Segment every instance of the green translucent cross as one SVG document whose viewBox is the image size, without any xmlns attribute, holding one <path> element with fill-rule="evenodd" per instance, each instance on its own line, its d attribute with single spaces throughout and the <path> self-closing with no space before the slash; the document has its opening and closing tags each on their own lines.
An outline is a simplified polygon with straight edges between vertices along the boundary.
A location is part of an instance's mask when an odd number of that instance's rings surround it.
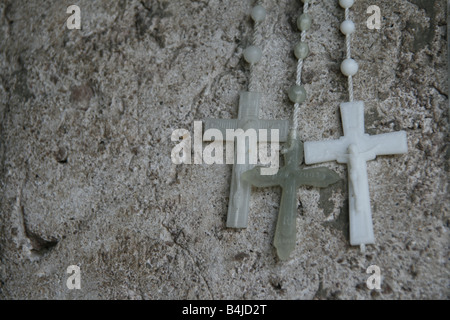
<svg viewBox="0 0 450 320">
<path fill-rule="evenodd" d="M 278 256 L 282 260 L 286 260 L 295 247 L 296 241 L 296 225 L 297 203 L 297 190 L 301 185 L 306 185 L 323 188 L 339 181 L 340 177 L 333 171 L 327 168 L 323 167 L 308 169 L 303 169 L 299 164 L 303 162 L 303 143 L 299 140 L 289 138 L 288 144 L 289 147 L 284 154 L 285 163 L 275 175 L 260 175 L 260 167 L 256 167 L 242 174 L 242 179 L 257 187 L 281 186 L 282 192 L 281 203 L 278 218 L 274 241 Z"/>
</svg>

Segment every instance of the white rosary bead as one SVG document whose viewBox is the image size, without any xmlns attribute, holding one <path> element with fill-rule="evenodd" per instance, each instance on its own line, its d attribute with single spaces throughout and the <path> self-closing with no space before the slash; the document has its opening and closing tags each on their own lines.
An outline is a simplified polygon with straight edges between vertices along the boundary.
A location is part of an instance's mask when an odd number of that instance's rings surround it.
<svg viewBox="0 0 450 320">
<path fill-rule="evenodd" d="M 354 5 L 354 0 L 339 0 L 339 3 L 341 7 L 345 9 L 348 8 L 352 7 L 353 3 Z"/>
<path fill-rule="evenodd" d="M 257 5 L 252 9 L 251 14 L 252 19 L 256 22 L 262 22 L 266 17 L 266 12 L 265 8 L 260 5 Z"/>
<path fill-rule="evenodd" d="M 353 21 L 349 20 L 346 20 L 341 23 L 340 28 L 341 32 L 345 35 L 349 35 L 355 32 L 355 25 Z"/>
<path fill-rule="evenodd" d="M 356 74 L 359 68 L 358 64 L 355 60 L 350 58 L 351 59 L 346 59 L 342 62 L 341 67 L 341 72 L 346 76 L 352 76 Z"/>
<path fill-rule="evenodd" d="M 253 64 L 259 62 L 262 56 L 262 52 L 260 48 L 256 46 L 250 46 L 246 48 L 244 52 L 244 58 L 248 63 Z"/>
</svg>

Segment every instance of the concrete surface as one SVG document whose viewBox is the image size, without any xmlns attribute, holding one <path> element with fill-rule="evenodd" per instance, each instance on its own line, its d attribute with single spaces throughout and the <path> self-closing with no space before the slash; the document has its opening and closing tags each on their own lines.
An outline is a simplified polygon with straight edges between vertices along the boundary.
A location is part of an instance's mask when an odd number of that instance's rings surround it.
<svg viewBox="0 0 450 320">
<path fill-rule="evenodd" d="M 361 68 L 354 80 L 356 98 L 366 102 L 366 131 L 371 134 L 407 130 L 409 154 L 401 156 L 383 156 L 368 164 L 376 243 L 363 254 L 348 244 L 347 167 L 334 163 L 324 164 L 343 176 L 343 181 L 326 190 L 299 188 L 298 244 L 289 261 L 279 262 L 272 244 L 280 198 L 279 188 L 253 189 L 249 227 L 241 232 L 225 228 L 231 165 L 173 165 L 170 159 L 172 131 L 179 128 L 193 130 L 193 122 L 209 118 L 236 118 L 239 91 L 247 88 L 248 67 L 240 57 L 251 36 L 250 1 L 189 0 L 51 1 L 0 0 L 0 160 L 1 203 L 0 208 L 0 299 L 432 299 L 450 299 L 449 239 L 447 34 L 446 3 L 442 0 L 357 1 L 351 14 L 358 28 L 353 44 L 353 54 Z M 338 109 L 340 103 L 347 100 L 346 83 L 338 68 L 343 56 L 344 37 L 337 31 L 344 14 L 334 1 L 316 1 L 311 10 L 314 25 L 307 37 L 312 53 L 306 61 L 303 78 L 309 97 L 302 110 L 300 138 L 311 140 L 338 138 L 342 133 Z M 269 16 L 263 26 L 264 58 L 256 68 L 258 87 L 264 94 L 261 116 L 268 119 L 289 119 L 292 108 L 285 91 L 293 83 L 296 61 L 292 51 L 299 35 L 294 23 L 301 11 L 300 0 L 265 1 Z M 81 8 L 82 30 L 68 30 L 66 8 L 73 3 Z M 68 290 L 66 267 L 77 264 L 81 269 L 81 290 Z M 368 266 L 380 266 L 382 279 L 381 290 L 369 290 L 366 285 Z M 381 30 L 368 30 L 366 9 L 373 4 L 381 8 Z"/>
</svg>

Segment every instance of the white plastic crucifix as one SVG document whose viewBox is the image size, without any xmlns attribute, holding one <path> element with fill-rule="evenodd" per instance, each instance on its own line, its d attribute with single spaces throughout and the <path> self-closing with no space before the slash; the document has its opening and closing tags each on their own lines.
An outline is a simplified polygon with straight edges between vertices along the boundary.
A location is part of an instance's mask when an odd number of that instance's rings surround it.
<svg viewBox="0 0 450 320">
<path fill-rule="evenodd" d="M 285 120 L 263 120 L 259 119 L 259 105 L 261 94 L 256 92 L 242 91 L 240 95 L 238 119 L 205 119 L 205 131 L 209 129 L 217 129 L 221 131 L 224 141 L 228 141 L 226 131 L 232 129 L 241 129 L 245 131 L 249 129 L 253 129 L 257 131 L 260 129 L 265 129 L 269 131 L 275 129 L 279 129 L 279 142 L 284 142 L 287 140 L 289 121 Z M 239 151 L 236 143 L 235 146 L 235 159 L 232 172 L 227 220 L 227 227 L 232 228 L 246 228 L 247 226 L 251 185 L 250 183 L 241 179 L 242 173 L 251 169 L 256 165 L 249 162 L 250 157 L 250 153 L 256 151 L 249 147 L 248 143 L 244 143 L 245 147 Z M 245 162 L 242 164 L 237 163 L 236 159 L 239 154 L 245 155 Z M 268 142 L 263 141 L 264 137 L 258 135 L 258 142 Z M 234 143 L 234 136 L 232 140 Z"/>
<path fill-rule="evenodd" d="M 344 136 L 336 140 L 316 142 L 305 142 L 304 146 L 305 158 L 305 164 L 312 164 L 335 160 L 339 163 L 345 163 L 348 165 L 349 187 L 350 244 L 353 245 L 360 245 L 363 251 L 366 244 L 371 244 L 375 243 L 373 228 L 370 203 L 369 188 L 366 162 L 375 159 L 377 155 L 383 155 L 402 154 L 407 152 L 407 140 L 405 131 L 381 134 L 373 136 L 364 133 L 364 104 L 361 100 L 356 102 L 342 103 L 340 107 Z"/>
</svg>

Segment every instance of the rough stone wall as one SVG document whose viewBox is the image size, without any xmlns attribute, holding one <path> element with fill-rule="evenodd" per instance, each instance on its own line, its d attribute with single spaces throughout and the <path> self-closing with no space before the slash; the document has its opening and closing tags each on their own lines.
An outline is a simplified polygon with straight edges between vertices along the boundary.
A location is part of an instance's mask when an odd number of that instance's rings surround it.
<svg viewBox="0 0 450 320">
<path fill-rule="evenodd" d="M 172 131 L 179 128 L 193 130 L 193 122 L 209 118 L 236 118 L 239 91 L 246 89 L 249 70 L 241 55 L 251 38 L 252 26 L 249 14 L 253 1 L 188 0 L 52 1 L 4 0 L 0 2 L 0 197 L 0 299 L 381 299 L 449 299 L 448 95 L 446 2 L 442 0 L 356 1 L 351 14 L 358 28 L 353 43 L 353 55 L 361 67 L 354 79 L 356 99 L 365 101 L 366 131 L 373 134 L 402 130 L 407 131 L 409 152 L 402 156 L 382 156 L 368 163 L 368 169 L 376 244 L 368 247 L 365 255 L 348 243 L 347 167 L 331 162 L 324 165 L 337 171 L 344 180 L 328 189 L 300 188 L 298 192 L 297 245 L 288 262 L 278 261 L 272 244 L 280 198 L 280 188 L 253 189 L 248 229 L 239 231 L 225 228 L 231 165 L 175 165 L 171 163 Z M 309 98 L 302 108 L 299 135 L 304 140 L 332 139 L 342 135 L 338 105 L 348 99 L 346 81 L 338 69 L 344 55 L 344 38 L 338 29 L 344 13 L 335 1 L 314 1 L 311 11 L 313 26 L 307 37 L 312 53 L 305 61 L 303 77 Z M 302 10 L 300 0 L 264 1 L 269 14 L 262 26 L 264 57 L 255 69 L 259 91 L 264 93 L 261 116 L 270 119 L 289 119 L 293 108 L 285 93 L 295 78 L 296 60 L 291 50 L 300 37 L 294 22 Z M 66 29 L 67 7 L 75 3 L 81 8 L 82 30 Z M 382 290 L 368 290 L 366 269 L 371 265 L 381 267 Z M 68 265 L 81 267 L 81 290 L 68 290 L 66 284 Z M 373 4 L 381 8 L 381 30 L 368 30 L 366 9 Z"/>
</svg>

